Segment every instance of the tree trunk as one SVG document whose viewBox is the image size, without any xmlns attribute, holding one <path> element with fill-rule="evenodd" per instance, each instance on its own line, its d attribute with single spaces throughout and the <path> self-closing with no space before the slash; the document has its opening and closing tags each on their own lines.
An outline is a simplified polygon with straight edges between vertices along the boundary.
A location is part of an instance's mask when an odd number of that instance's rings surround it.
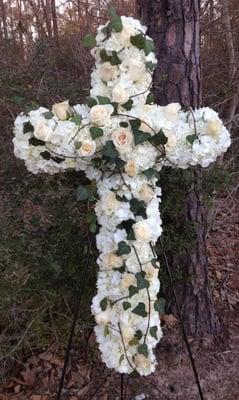
<svg viewBox="0 0 239 400">
<path fill-rule="evenodd" d="M 54 37 L 57 41 L 59 36 L 58 29 L 58 25 L 57 18 L 56 7 L 55 0 L 51 0 L 51 12 L 52 16 L 53 28 Z"/>
<path fill-rule="evenodd" d="M 3 1 L 4 0 L 0 0 L 0 8 L 2 20 L 3 30 L 5 40 L 6 39 L 8 39 L 8 32 L 7 28 L 6 13 L 5 5 Z"/>
<path fill-rule="evenodd" d="M 163 105 L 173 102 L 178 102 L 184 106 L 199 107 L 201 98 L 200 69 L 200 44 L 199 21 L 200 11 L 199 0 L 183 0 L 179 1 L 169 0 L 138 0 L 138 10 L 144 24 L 148 25 L 148 33 L 155 41 L 158 64 L 154 77 L 154 91 L 158 104 Z M 188 334 L 195 336 L 205 336 L 209 334 L 216 334 L 219 330 L 220 325 L 216 316 L 212 300 L 212 295 L 209 284 L 207 251 L 206 250 L 206 214 L 199 194 L 194 189 L 185 194 L 185 216 L 189 223 L 193 223 L 197 240 L 196 246 L 185 255 L 170 254 L 172 268 L 176 269 L 179 265 L 185 277 L 176 288 L 185 324 Z"/>
</svg>

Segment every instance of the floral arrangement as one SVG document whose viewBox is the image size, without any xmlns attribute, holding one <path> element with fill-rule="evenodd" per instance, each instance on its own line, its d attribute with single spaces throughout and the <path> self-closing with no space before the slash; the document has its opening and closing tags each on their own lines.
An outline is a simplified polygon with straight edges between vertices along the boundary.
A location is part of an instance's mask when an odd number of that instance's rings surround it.
<svg viewBox="0 0 239 400">
<path fill-rule="evenodd" d="M 92 88 L 86 105 L 70 106 L 68 101 L 53 105 L 52 110 L 42 107 L 19 115 L 15 122 L 14 150 L 16 157 L 23 159 L 28 170 L 35 174 L 42 172 L 52 174 L 69 169 L 85 171 L 87 178 L 96 181 L 99 198 L 95 210 L 100 228 L 97 238 L 97 246 L 100 254 L 98 260 L 99 270 L 97 284 L 98 292 L 93 300 L 92 309 L 96 322 L 95 331 L 103 359 L 107 366 L 121 373 L 137 372 L 141 375 L 148 375 L 155 370 L 156 359 L 153 351 L 162 336 L 159 317 L 160 301 L 157 297 L 160 285 L 158 278 L 159 265 L 155 255 L 154 247 L 162 231 L 159 209 L 161 190 L 157 183 L 158 172 L 165 166 L 184 168 L 197 165 L 206 167 L 230 146 L 230 136 L 216 112 L 208 108 L 184 109 L 177 103 L 162 107 L 155 105 L 151 91 L 153 72 L 157 62 L 155 57 L 153 41 L 146 34 L 146 28 L 136 19 L 119 16 L 111 9 L 109 23 L 98 28 L 96 38 L 91 33 L 84 38 L 85 47 L 92 48 L 91 52 L 95 59 L 95 67 L 91 77 Z M 80 198 L 87 199 L 87 191 L 81 186 Z"/>
</svg>

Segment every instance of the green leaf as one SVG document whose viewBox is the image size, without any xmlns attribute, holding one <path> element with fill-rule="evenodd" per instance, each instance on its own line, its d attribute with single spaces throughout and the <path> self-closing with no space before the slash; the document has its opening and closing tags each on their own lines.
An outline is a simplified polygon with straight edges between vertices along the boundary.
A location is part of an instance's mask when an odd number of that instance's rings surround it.
<svg viewBox="0 0 239 400">
<path fill-rule="evenodd" d="M 153 93 L 149 93 L 146 100 L 146 104 L 151 104 L 155 102 L 155 98 Z"/>
<path fill-rule="evenodd" d="M 142 317 L 146 317 L 147 315 L 147 313 L 145 309 L 145 304 L 141 302 L 137 303 L 139 304 L 131 311 L 137 315 L 138 315 Z"/>
<path fill-rule="evenodd" d="M 129 341 L 129 345 L 131 346 L 138 345 L 139 341 L 139 339 L 135 336 Z"/>
<path fill-rule="evenodd" d="M 97 218 L 94 212 L 91 212 L 87 214 L 86 219 L 87 223 L 89 224 L 90 232 L 95 233 L 97 229 Z"/>
<path fill-rule="evenodd" d="M 131 219 L 127 219 L 129 220 L 122 221 L 118 226 L 117 224 L 117 228 L 121 229 L 125 229 L 128 234 L 131 231 L 133 224 L 134 226 L 135 220 Z"/>
<path fill-rule="evenodd" d="M 103 129 L 95 127 L 91 127 L 90 130 L 91 138 L 94 140 L 98 138 L 103 136 L 104 132 Z"/>
<path fill-rule="evenodd" d="M 142 172 L 147 178 L 148 179 L 150 180 L 153 176 L 157 174 L 157 171 L 152 168 L 148 168 L 147 170 L 142 171 Z"/>
<path fill-rule="evenodd" d="M 80 149 L 82 145 L 82 141 L 78 141 L 74 143 L 75 148 L 78 150 Z"/>
<path fill-rule="evenodd" d="M 124 121 L 120 122 L 120 126 L 124 128 L 127 128 L 128 127 L 128 123 L 129 122 Z"/>
<path fill-rule="evenodd" d="M 139 378 L 140 376 L 140 374 L 135 370 L 133 370 L 129 375 L 130 378 Z"/>
<path fill-rule="evenodd" d="M 133 131 L 134 137 L 134 141 L 136 146 L 137 145 L 149 140 L 150 139 L 152 138 L 150 134 L 146 132 L 144 132 L 140 130 L 135 130 Z"/>
<path fill-rule="evenodd" d="M 149 283 L 145 278 L 146 273 L 144 271 L 140 271 L 142 272 L 139 272 L 135 274 L 137 281 L 137 286 L 139 290 L 147 288 L 149 288 Z"/>
<path fill-rule="evenodd" d="M 149 331 L 151 336 L 155 338 L 157 340 L 158 339 L 157 335 L 158 327 L 156 326 L 152 326 L 154 327 L 151 327 Z"/>
<path fill-rule="evenodd" d="M 83 46 L 87 48 L 91 48 L 91 49 L 95 47 L 97 43 L 95 38 L 94 34 L 90 33 L 86 35 L 83 40 Z"/>
<path fill-rule="evenodd" d="M 130 298 L 134 296 L 134 295 L 138 293 L 138 288 L 134 286 L 129 286 L 129 296 Z"/>
<path fill-rule="evenodd" d="M 119 154 L 115 147 L 113 143 L 114 142 L 110 140 L 106 142 L 103 148 L 102 153 L 103 156 L 109 159 L 116 159 L 119 155 Z"/>
<path fill-rule="evenodd" d="M 111 60 L 111 56 L 108 55 L 106 51 L 107 50 L 102 49 L 100 52 L 100 56 L 103 63 L 106 62 L 110 62 Z"/>
<path fill-rule="evenodd" d="M 131 307 L 131 304 L 129 302 L 125 301 L 123 303 L 123 308 L 125 311 Z"/>
<path fill-rule="evenodd" d="M 34 128 L 32 124 L 28 121 L 26 122 L 24 122 L 23 125 L 23 133 L 25 134 L 31 132 L 35 131 L 34 130 Z"/>
<path fill-rule="evenodd" d="M 45 146 L 45 142 L 34 137 L 33 137 L 29 139 L 29 144 L 35 146 Z"/>
<path fill-rule="evenodd" d="M 144 34 L 137 34 L 139 35 L 131 36 L 130 39 L 131 44 L 141 50 L 144 50 L 145 46 L 145 39 L 143 35 Z"/>
<path fill-rule="evenodd" d="M 121 364 L 125 357 L 124 354 L 122 354 L 119 359 L 119 364 Z"/>
<path fill-rule="evenodd" d="M 54 115 L 51 111 L 46 111 L 48 112 L 43 112 L 42 115 L 47 119 L 51 119 L 55 116 Z"/>
<path fill-rule="evenodd" d="M 133 215 L 138 215 L 143 217 L 145 219 L 147 218 L 146 209 L 146 205 L 144 201 L 133 198 L 130 202 L 130 210 L 135 214 Z"/>
<path fill-rule="evenodd" d="M 98 102 L 100 105 L 104 105 L 112 103 L 111 102 L 111 100 L 107 97 L 101 96 L 97 96 Z"/>
<path fill-rule="evenodd" d="M 146 63 L 146 68 L 152 72 L 153 72 L 156 67 L 157 64 L 156 64 L 151 61 L 150 61 Z"/>
<path fill-rule="evenodd" d="M 145 41 L 144 51 L 146 56 L 150 54 L 150 53 L 155 51 L 155 46 L 153 40 L 147 39 Z"/>
<path fill-rule="evenodd" d="M 130 253 L 131 251 L 131 249 L 129 245 L 127 245 L 127 243 L 123 241 L 122 241 L 118 243 L 118 249 L 117 254 L 118 256 L 122 255 L 126 255 Z"/>
<path fill-rule="evenodd" d="M 105 298 L 100 301 L 100 306 L 103 312 L 104 311 L 107 309 L 108 302 L 107 298 Z"/>
<path fill-rule="evenodd" d="M 109 335 L 110 332 L 108 326 L 106 325 L 104 329 L 104 335 L 105 337 Z"/>
<path fill-rule="evenodd" d="M 111 65 L 115 66 L 116 65 L 120 65 L 121 63 L 121 61 L 119 57 L 118 56 L 116 51 L 113 51 L 110 60 Z"/>
<path fill-rule="evenodd" d="M 55 157 L 51 157 L 52 160 L 58 164 L 62 163 L 65 159 L 66 158 Z"/>
<path fill-rule="evenodd" d="M 51 154 L 47 151 L 43 151 L 45 152 L 41 152 L 40 154 L 43 159 L 47 160 L 47 161 L 51 159 Z"/>
<path fill-rule="evenodd" d="M 132 108 L 134 103 L 132 99 L 129 99 L 126 103 L 121 106 L 124 108 L 126 109 L 124 110 L 130 111 Z"/>
<path fill-rule="evenodd" d="M 69 120 L 74 123 L 78 126 L 80 126 L 82 121 L 82 117 L 78 114 L 76 114 Z"/>
<path fill-rule="evenodd" d="M 194 142 L 197 138 L 197 135 L 195 134 L 191 134 L 193 135 L 188 135 L 187 134 L 186 139 L 192 146 Z"/>
<path fill-rule="evenodd" d="M 138 350 L 137 348 L 139 354 L 143 354 L 147 359 L 149 353 L 148 352 L 148 346 L 145 344 L 141 344 L 138 348 Z"/>
<path fill-rule="evenodd" d="M 165 299 L 161 298 L 160 298 L 156 300 L 154 304 L 154 308 L 156 312 L 157 310 L 161 316 L 162 315 L 165 313 L 165 306 L 166 302 Z"/>
<path fill-rule="evenodd" d="M 87 105 L 91 108 L 96 105 L 97 105 L 97 103 L 96 99 L 95 99 L 91 97 L 87 97 L 86 100 Z"/>
<path fill-rule="evenodd" d="M 123 28 L 122 20 L 120 16 L 116 15 L 114 15 L 111 17 L 110 26 L 112 29 L 113 30 L 118 33 L 119 32 L 121 32 Z"/>
<path fill-rule="evenodd" d="M 138 119 L 132 119 L 131 118 L 130 123 L 132 130 L 138 130 L 141 124 L 141 123 L 140 119 L 136 118 Z"/>
<path fill-rule="evenodd" d="M 113 17 L 113 16 L 117 15 L 116 7 L 114 5 L 110 5 L 108 9 L 107 14 L 109 17 Z"/>
<path fill-rule="evenodd" d="M 79 185 L 76 192 L 76 200 L 79 201 L 85 201 L 89 199 L 91 195 L 91 193 L 89 189 L 85 186 L 83 185 Z"/>
<path fill-rule="evenodd" d="M 164 133 L 162 129 L 160 129 L 160 130 L 156 135 L 152 136 L 151 135 L 150 142 L 153 144 L 157 146 L 160 145 L 164 145 L 168 142 L 168 138 L 167 137 Z"/>
<path fill-rule="evenodd" d="M 139 341 L 143 336 L 143 334 L 141 330 L 137 330 L 135 333 L 135 335 L 138 339 Z"/>
</svg>

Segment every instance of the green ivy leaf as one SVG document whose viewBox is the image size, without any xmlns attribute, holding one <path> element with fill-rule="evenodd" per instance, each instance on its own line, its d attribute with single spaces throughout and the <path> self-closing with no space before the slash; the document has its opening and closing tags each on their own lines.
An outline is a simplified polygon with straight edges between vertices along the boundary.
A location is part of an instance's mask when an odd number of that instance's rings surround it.
<svg viewBox="0 0 239 400">
<path fill-rule="evenodd" d="M 164 133 L 162 129 L 160 129 L 160 130 L 156 135 L 152 136 L 151 135 L 150 142 L 153 144 L 157 146 L 160 145 L 164 145 L 168 142 L 168 138 L 167 137 Z"/>
<path fill-rule="evenodd" d="M 62 163 L 65 159 L 66 158 L 55 157 L 51 157 L 52 160 L 58 164 Z"/>
<path fill-rule="evenodd" d="M 114 160 L 114 159 L 118 158 L 119 154 L 115 147 L 113 143 L 114 142 L 110 140 L 105 143 L 105 144 L 102 151 L 102 155 L 108 159 Z"/>
<path fill-rule="evenodd" d="M 32 124 L 28 121 L 26 122 L 24 122 L 23 125 L 23 133 L 25 134 L 31 132 L 35 131 L 34 130 L 34 128 Z"/>
<path fill-rule="evenodd" d="M 123 308 L 125 311 L 131 307 L 131 304 L 129 302 L 125 301 L 123 303 Z"/>
<path fill-rule="evenodd" d="M 150 61 L 146 63 L 146 68 L 152 72 L 153 72 L 156 67 L 157 64 L 156 64 L 151 61 Z"/>
<path fill-rule="evenodd" d="M 107 309 L 108 302 L 107 298 L 105 298 L 100 301 L 100 306 L 103 312 L 104 311 Z"/>
<path fill-rule="evenodd" d="M 142 171 L 142 172 L 147 178 L 149 181 L 153 176 L 157 175 L 158 172 L 152 168 L 148 168 L 147 170 Z"/>
<path fill-rule="evenodd" d="M 121 61 L 119 57 L 118 56 L 116 51 L 113 51 L 112 54 L 111 58 L 110 56 L 110 61 L 111 65 L 115 66 L 116 65 L 120 65 L 121 63 Z"/>
<path fill-rule="evenodd" d="M 143 336 L 143 334 L 141 330 L 137 330 L 135 333 L 135 335 L 138 339 L 139 341 Z"/>
<path fill-rule="evenodd" d="M 152 326 L 154 327 L 151 327 L 149 331 L 151 336 L 155 338 L 157 340 L 158 339 L 157 335 L 158 327 L 156 326 Z"/>
<path fill-rule="evenodd" d="M 111 100 L 107 97 L 101 96 L 97 96 L 98 102 L 100 105 L 104 105 L 112 103 L 111 102 Z"/>
<path fill-rule="evenodd" d="M 45 146 L 45 142 L 34 137 L 33 137 L 29 139 L 29 144 L 35 146 Z"/>
<path fill-rule="evenodd" d="M 121 106 L 124 108 L 126 109 L 124 110 L 130 111 L 132 108 L 134 103 L 132 99 L 129 99 L 126 103 Z"/>
<path fill-rule="evenodd" d="M 95 38 L 94 34 L 90 33 L 86 35 L 83 40 L 83 46 L 87 48 L 91 48 L 91 49 L 95 47 L 97 43 Z"/>
<path fill-rule="evenodd" d="M 149 93 L 146 100 L 146 104 L 151 104 L 155 102 L 155 98 L 153 93 Z"/>
<path fill-rule="evenodd" d="M 130 39 L 131 44 L 141 50 L 144 50 L 145 46 L 145 39 L 143 34 L 138 34 L 134 36 L 129 37 L 131 38 Z"/>
<path fill-rule="evenodd" d="M 136 118 L 138 119 L 132 119 L 131 118 L 130 123 L 132 130 L 138 130 L 141 124 L 141 123 L 140 119 Z"/>
<path fill-rule="evenodd" d="M 134 286 L 129 286 L 129 296 L 130 298 L 134 296 L 134 295 L 138 293 L 138 288 Z"/>
<path fill-rule="evenodd" d="M 155 51 L 155 46 L 153 40 L 147 39 L 145 39 L 145 43 L 144 50 L 146 56 L 148 56 L 150 53 Z"/>
<path fill-rule="evenodd" d="M 47 161 L 51 159 L 51 154 L 47 151 L 43 151 L 45 152 L 41 152 L 40 154 L 43 159 L 47 160 Z"/>
<path fill-rule="evenodd" d="M 145 344 L 141 344 L 138 348 L 138 350 L 137 348 L 139 354 L 143 354 L 147 359 L 149 353 L 148 350 L 148 346 Z"/>
<path fill-rule="evenodd" d="M 122 354 L 119 359 L 119 364 L 121 364 L 125 357 L 124 354 Z"/>
<path fill-rule="evenodd" d="M 127 128 L 128 126 L 128 122 L 126 122 L 122 121 L 121 123 L 120 121 L 120 126 L 124 128 Z"/>
<path fill-rule="evenodd" d="M 104 329 L 104 335 L 105 337 L 109 335 L 110 332 L 108 326 L 106 325 Z"/>
<path fill-rule="evenodd" d="M 113 30 L 118 33 L 119 32 L 121 32 L 123 28 L 122 20 L 120 16 L 116 15 L 114 15 L 111 17 L 110 26 L 112 29 Z"/>
<path fill-rule="evenodd" d="M 91 195 L 91 193 L 89 189 L 88 190 L 87 186 L 81 185 L 79 185 L 76 191 L 76 200 L 79 201 L 85 201 L 89 199 Z"/>
<path fill-rule="evenodd" d="M 165 306 L 166 302 L 165 299 L 161 298 L 160 298 L 156 300 L 154 304 L 154 308 L 156 312 L 157 310 L 161 316 L 162 315 L 165 313 Z"/>
<path fill-rule="evenodd" d="M 45 117 L 44 118 L 48 119 L 52 119 L 54 116 L 54 114 L 50 111 L 48 111 L 41 114 Z"/>
<path fill-rule="evenodd" d="M 193 135 L 188 135 L 187 134 L 186 139 L 192 146 L 194 142 L 197 138 L 197 135 L 195 134 L 191 134 Z"/>
<path fill-rule="evenodd" d="M 137 145 L 149 140 L 150 139 L 152 138 L 150 134 L 146 132 L 144 132 L 140 130 L 135 130 L 133 131 L 134 137 L 134 141 L 136 146 Z"/>
<path fill-rule="evenodd" d="M 131 346 L 138 345 L 139 341 L 139 339 L 135 336 L 129 341 L 129 345 Z"/>
<path fill-rule="evenodd" d="M 96 127 L 91 127 L 90 130 L 91 138 L 94 140 L 98 138 L 103 136 L 104 132 L 103 129 Z"/>
<path fill-rule="evenodd" d="M 131 311 L 137 315 L 138 315 L 142 317 L 146 317 L 147 315 L 147 313 L 145 309 L 145 304 L 141 302 L 137 303 L 139 304 Z"/>
<path fill-rule="evenodd" d="M 135 214 L 133 215 L 138 215 L 143 217 L 145 219 L 147 218 L 146 209 L 146 205 L 144 201 L 133 198 L 130 202 L 130 210 Z"/>
<path fill-rule="evenodd" d="M 91 97 L 87 97 L 86 100 L 87 105 L 91 108 L 96 105 L 97 105 L 97 103 L 96 99 L 95 99 Z"/>
<path fill-rule="evenodd" d="M 76 114 L 69 120 L 74 123 L 78 126 L 80 126 L 82 121 L 82 117 L 78 114 Z"/>
<path fill-rule="evenodd" d="M 143 271 L 136 273 L 135 276 L 137 280 L 137 286 L 139 290 L 147 288 L 149 288 L 149 283 L 145 278 L 146 273 Z"/>
<path fill-rule="evenodd" d="M 118 249 L 117 254 L 118 256 L 122 255 L 126 255 L 130 253 L 131 251 L 131 249 L 129 245 L 127 245 L 127 243 L 123 241 L 122 241 L 118 243 Z"/>
</svg>

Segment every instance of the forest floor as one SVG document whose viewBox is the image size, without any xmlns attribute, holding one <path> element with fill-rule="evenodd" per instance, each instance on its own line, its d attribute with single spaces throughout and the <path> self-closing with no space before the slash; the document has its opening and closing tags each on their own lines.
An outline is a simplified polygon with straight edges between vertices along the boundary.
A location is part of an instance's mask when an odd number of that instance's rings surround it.
<svg viewBox="0 0 239 400">
<path fill-rule="evenodd" d="M 0 315 L 1 377 L 0 400 L 55 400 L 64 358 L 64 348 L 72 319 L 71 292 L 77 293 L 77 288 L 71 285 L 80 278 L 78 264 L 86 250 L 82 244 L 88 239 L 78 234 L 85 231 L 84 209 L 78 209 L 70 197 L 75 187 L 75 177 L 69 177 L 67 184 L 65 178 L 36 178 L 25 172 L 20 164 L 12 159 L 9 164 L 0 163 L 2 173 L 1 177 L 0 222 L 3 235 L 0 242 L 1 260 L 0 294 L 1 298 Z M 208 246 L 211 282 L 216 309 L 222 326 L 222 333 L 213 344 L 208 338 L 201 342 L 190 338 L 192 348 L 202 387 L 205 400 L 239 400 L 239 210 L 233 187 L 216 200 L 215 215 L 208 237 Z M 199 396 L 177 318 L 167 314 L 163 319 L 164 336 L 157 349 L 158 366 L 155 373 L 146 378 L 124 378 L 125 400 L 141 400 L 145 399 L 196 400 Z M 70 359 L 62 400 L 113 400 L 120 399 L 120 377 L 102 365 L 92 329 L 93 323 L 87 308 L 94 290 L 94 271 L 87 278 L 90 283 L 86 295 L 86 305 L 76 332 L 76 337 Z M 94 265 L 95 254 L 92 254 L 92 271 L 95 270 Z M 6 147 L 1 159 L 9 152 Z M 68 208 L 67 216 L 64 210 Z"/>
</svg>

